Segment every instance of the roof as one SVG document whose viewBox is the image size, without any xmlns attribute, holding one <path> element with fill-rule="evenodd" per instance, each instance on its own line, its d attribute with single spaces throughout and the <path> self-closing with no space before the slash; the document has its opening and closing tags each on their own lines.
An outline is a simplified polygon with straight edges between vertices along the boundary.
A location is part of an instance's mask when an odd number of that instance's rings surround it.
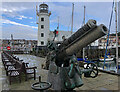
<svg viewBox="0 0 120 92">
<path fill-rule="evenodd" d="M 48 5 L 43 3 L 43 4 L 38 5 L 41 7 L 48 7 Z"/>
</svg>

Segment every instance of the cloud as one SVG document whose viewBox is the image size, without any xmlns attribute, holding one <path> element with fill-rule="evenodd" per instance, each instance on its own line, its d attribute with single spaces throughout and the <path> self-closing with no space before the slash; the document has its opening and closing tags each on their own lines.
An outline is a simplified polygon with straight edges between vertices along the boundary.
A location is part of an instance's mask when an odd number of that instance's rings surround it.
<svg viewBox="0 0 120 92">
<path fill-rule="evenodd" d="M 36 24 L 36 22 L 31 21 L 30 23 L 32 24 Z"/>
<path fill-rule="evenodd" d="M 12 9 L 8 9 L 4 8 L 0 9 L 2 10 L 2 14 L 3 14 L 10 17 L 14 18 L 17 17 L 15 18 L 21 20 L 24 19 L 28 19 L 26 18 L 30 19 L 34 19 L 32 17 L 28 17 L 23 15 L 21 15 L 18 13 L 17 12 L 22 10 L 26 10 L 26 8 L 21 9 L 21 10 L 17 8 L 13 7 Z"/>
<path fill-rule="evenodd" d="M 20 15 L 17 19 L 21 20 L 24 19 L 33 19 L 33 17 L 27 17 L 23 15 Z"/>
<path fill-rule="evenodd" d="M 16 19 L 22 20 L 24 18 L 20 17 Z"/>
<path fill-rule="evenodd" d="M 28 18 L 25 16 L 19 16 L 22 18 Z"/>
<path fill-rule="evenodd" d="M 29 9 L 28 7 L 22 5 L 22 3 L 17 3 L 13 2 L 15 3 L 10 2 L 8 3 L 2 3 L 2 11 L 5 12 L 11 11 L 14 12 L 23 11 Z"/>
<path fill-rule="evenodd" d="M 27 9 L 24 7 L 19 7 L 21 8 L 17 7 L 9 7 L 7 6 L 6 8 L 6 4 L 4 7 L 4 4 L 1 10 L 2 14 L 6 15 L 6 16 L 14 18 L 15 17 L 21 17 L 21 16 L 18 12 L 25 10 Z"/>
<path fill-rule="evenodd" d="M 34 3 L 31 3 L 27 2 L 29 3 L 25 2 L 21 3 L 15 2 L 8 2 L 10 3 L 6 2 L 3 2 L 2 5 L 0 12 L 2 12 L 2 14 L 7 15 L 5 16 L 13 18 L 18 17 L 18 19 L 24 19 L 20 17 L 24 15 L 21 15 L 22 12 L 26 12 L 28 10 L 33 10 L 34 8 Z M 29 19 L 32 19 L 30 16 Z"/>
<path fill-rule="evenodd" d="M 19 26 L 28 27 L 35 29 L 39 28 L 38 27 L 27 25 L 26 25 L 12 21 L 6 19 L 2 19 L 2 23 L 5 24 L 10 24 Z"/>
<path fill-rule="evenodd" d="M 16 39 L 25 39 L 34 40 L 35 39 L 36 41 L 37 37 L 37 30 L 33 30 L 33 29 L 29 27 L 17 26 L 18 25 L 14 25 L 7 27 L 3 27 L 2 30 L 3 30 L 2 33 L 2 37 L 5 39 L 10 39 L 10 35 L 13 34 L 13 38 Z"/>
<path fill-rule="evenodd" d="M 27 19 L 28 17 L 21 15 L 20 17 L 19 15 L 19 18 L 16 19 L 22 20 L 23 19 Z"/>
<path fill-rule="evenodd" d="M 4 12 L 9 12 L 9 13 L 13 12 L 13 10 L 3 9 L 1 10 Z"/>
<path fill-rule="evenodd" d="M 33 17 L 29 17 L 29 19 L 33 19 Z"/>
</svg>

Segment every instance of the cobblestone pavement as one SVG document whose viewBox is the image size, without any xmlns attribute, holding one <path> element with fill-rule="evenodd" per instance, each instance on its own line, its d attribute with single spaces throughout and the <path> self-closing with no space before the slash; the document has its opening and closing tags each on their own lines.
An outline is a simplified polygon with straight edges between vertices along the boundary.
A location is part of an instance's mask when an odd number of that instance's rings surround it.
<svg viewBox="0 0 120 92">
<path fill-rule="evenodd" d="M 9 85 L 8 77 L 6 77 L 6 74 L 4 68 L 2 64 L 1 59 L 0 60 L 0 67 L 2 71 L 2 73 L 0 73 L 0 83 L 2 83 L 2 90 L 32 90 L 31 85 L 33 83 L 38 82 L 38 80 L 39 74 L 42 78 L 42 81 L 47 81 L 47 75 L 48 71 L 43 69 L 41 69 L 41 65 L 44 61 L 45 59 L 43 58 L 30 55 L 17 55 L 21 58 L 19 59 L 23 59 L 25 63 L 26 62 L 29 62 L 30 64 L 30 66 L 37 66 L 37 78 L 35 81 L 33 78 L 28 80 L 29 81 L 23 81 L 25 80 L 23 76 L 22 81 L 20 84 L 19 81 L 16 79 L 15 78 L 12 82 L 12 85 Z M 82 87 L 76 88 L 74 89 L 77 90 L 118 90 L 118 76 L 108 74 L 100 72 L 98 76 L 99 77 L 93 78 L 87 78 L 83 77 L 83 79 L 84 85 Z"/>
</svg>

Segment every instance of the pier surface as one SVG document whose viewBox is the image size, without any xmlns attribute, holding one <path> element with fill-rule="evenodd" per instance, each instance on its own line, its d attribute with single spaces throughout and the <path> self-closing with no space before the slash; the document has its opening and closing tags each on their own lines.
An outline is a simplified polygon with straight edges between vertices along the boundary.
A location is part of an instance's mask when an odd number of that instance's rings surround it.
<svg viewBox="0 0 120 92">
<path fill-rule="evenodd" d="M 0 67 L 2 71 L 2 73 L 0 73 L 0 83 L 2 83 L 2 90 L 32 90 L 31 85 L 32 84 L 36 82 L 38 82 L 38 77 L 40 76 L 42 77 L 42 81 L 47 81 L 47 75 L 48 71 L 41 68 L 41 63 L 42 65 L 45 60 L 44 58 L 34 56 L 30 55 L 17 55 L 19 58 L 24 60 L 24 62 L 29 62 L 30 64 L 30 66 L 37 66 L 37 71 L 36 75 L 37 79 L 35 81 L 34 79 L 30 79 L 27 81 L 26 82 L 23 76 L 22 81 L 20 84 L 19 81 L 17 79 L 13 80 L 12 84 L 10 85 L 9 86 L 8 76 L 7 78 L 6 73 L 2 64 L 1 57 L 0 58 Z M 81 87 L 77 88 L 74 89 L 77 90 L 118 90 L 119 86 L 118 88 L 118 76 L 104 73 L 100 72 L 99 73 L 98 77 L 94 78 L 85 78 L 83 75 L 83 79 L 82 79 L 84 83 L 85 84 Z"/>
</svg>

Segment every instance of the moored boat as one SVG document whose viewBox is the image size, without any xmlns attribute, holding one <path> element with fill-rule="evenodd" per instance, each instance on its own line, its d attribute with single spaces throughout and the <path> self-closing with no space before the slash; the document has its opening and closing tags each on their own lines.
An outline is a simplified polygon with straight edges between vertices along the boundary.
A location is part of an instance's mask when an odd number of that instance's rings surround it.
<svg viewBox="0 0 120 92">
<path fill-rule="evenodd" d="M 107 56 L 105 60 L 106 61 L 113 61 L 114 59 L 114 57 L 112 56 Z M 100 57 L 102 58 L 99 58 L 99 61 L 104 61 L 104 57 Z"/>
</svg>

